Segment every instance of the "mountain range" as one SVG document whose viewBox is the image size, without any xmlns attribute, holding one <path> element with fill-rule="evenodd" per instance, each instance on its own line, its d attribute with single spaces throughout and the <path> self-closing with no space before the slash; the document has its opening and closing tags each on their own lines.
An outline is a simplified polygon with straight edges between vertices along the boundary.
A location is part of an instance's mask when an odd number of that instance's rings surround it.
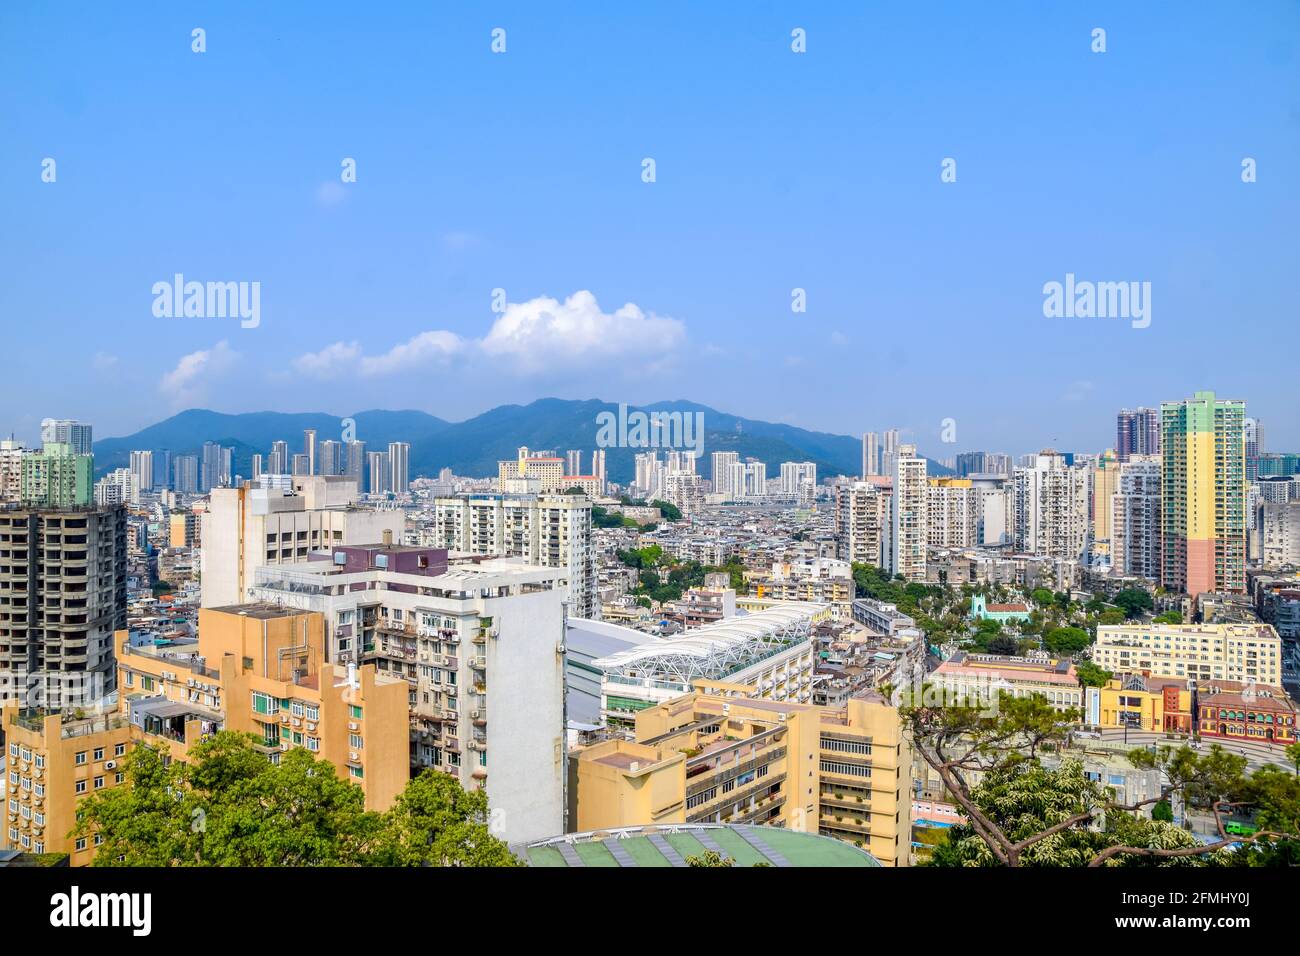
<svg viewBox="0 0 1300 956">
<path fill-rule="evenodd" d="M 533 449 L 553 449 L 562 456 L 568 449 L 582 449 L 584 473 L 590 471 L 602 411 L 618 417 L 618 405 L 604 401 L 544 398 L 525 405 L 503 405 L 461 422 L 451 422 L 417 410 L 370 410 L 352 414 L 354 438 L 366 442 L 369 451 L 384 450 L 390 441 L 410 443 L 410 476 L 435 476 L 443 466 L 462 476 L 496 476 L 498 461 L 514 458 L 521 444 Z M 191 408 L 130 435 L 96 441 L 94 447 L 97 474 L 128 465 L 131 450 L 170 450 L 173 455 L 200 454 L 203 444 L 209 441 L 233 448 L 233 472 L 249 476 L 252 454 L 268 454 L 273 441 L 286 440 L 292 452 L 302 452 L 303 429 L 316 429 L 318 441 L 343 439 L 344 418 L 322 413 L 260 412 L 229 414 Z M 740 417 L 689 401 L 677 400 L 632 407 L 627 411 L 703 413 L 705 453 L 696 465 L 701 476 L 710 478 L 712 451 L 731 451 L 766 462 L 769 477 L 776 477 L 783 461 L 815 461 L 819 477 L 859 474 L 861 463 L 860 439 Z M 606 448 L 607 479 L 625 485 L 635 476 L 634 456 L 646 448 Z M 930 474 L 950 474 L 950 470 L 930 460 Z"/>
</svg>

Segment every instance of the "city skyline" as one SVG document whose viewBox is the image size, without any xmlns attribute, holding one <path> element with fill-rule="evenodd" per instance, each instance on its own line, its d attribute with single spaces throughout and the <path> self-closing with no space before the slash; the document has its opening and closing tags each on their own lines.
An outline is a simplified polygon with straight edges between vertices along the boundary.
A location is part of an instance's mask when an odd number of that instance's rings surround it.
<svg viewBox="0 0 1300 956">
<path fill-rule="evenodd" d="M 126 434 L 179 408 L 416 407 L 457 420 L 500 402 L 597 394 L 634 405 L 676 394 L 759 418 L 849 435 L 893 424 L 924 448 L 953 417 L 961 448 L 1105 447 L 1113 408 L 1155 404 L 1202 387 L 1249 400 L 1275 447 L 1299 447 L 1280 353 L 1253 348 L 1251 362 L 1224 362 L 1224 336 L 1253 342 L 1288 308 L 1289 226 L 1298 210 L 1296 123 L 1279 123 L 1296 94 L 1295 8 L 1264 7 L 1248 19 L 1181 7 L 1177 21 L 1116 5 L 1073 11 L 951 10 L 923 25 L 899 11 L 756 12 L 739 32 L 724 13 L 680 7 L 681 17 L 630 11 L 594 24 L 510 5 L 492 13 L 413 11 L 401 19 L 378 12 L 364 28 L 330 17 L 306 23 L 288 11 L 202 11 L 206 52 L 190 50 L 191 11 L 49 11 L 35 36 L 19 9 L 5 9 L 0 40 L 12 145 L 0 167 L 11 188 L 0 250 L 16 267 L 0 303 L 11 316 L 13 367 L 0 385 L 0 406 L 14 430 L 31 435 L 43 409 L 98 422 L 101 434 Z M 1043 288 L 1071 281 L 1150 283 L 1148 327 L 1122 319 L 1045 318 Z M 197 282 L 260 283 L 259 320 L 158 317 L 154 287 L 179 275 Z M 46 330 L 57 327 L 80 344 L 74 376 L 46 376 Z M 190 132 L 157 153 L 157 116 L 191 116 Z M 210 123 L 235 103 L 256 152 Z M 656 70 L 658 52 L 671 48 L 679 70 Z M 1107 28 L 1107 51 L 1091 50 L 1096 24 Z M 806 30 L 807 53 L 792 52 L 792 29 Z M 491 52 L 495 27 L 508 31 L 506 52 Z M 1131 150 L 1135 128 L 1161 147 Z M 41 181 L 44 159 L 57 161 L 57 179 Z M 1256 182 L 1241 181 L 1245 158 L 1257 164 Z M 940 179 L 946 159 L 956 160 L 956 182 Z M 655 182 L 642 181 L 644 159 L 656 160 Z M 1005 379 L 1029 402 L 988 385 Z M 914 70 L 914 50 L 926 49 L 927 71 Z"/>
</svg>

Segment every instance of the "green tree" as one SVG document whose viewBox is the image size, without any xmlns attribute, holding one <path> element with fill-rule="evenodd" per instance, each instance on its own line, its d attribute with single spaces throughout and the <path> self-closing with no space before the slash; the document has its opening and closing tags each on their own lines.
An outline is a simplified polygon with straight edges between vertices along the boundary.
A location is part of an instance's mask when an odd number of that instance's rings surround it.
<svg viewBox="0 0 1300 956">
<path fill-rule="evenodd" d="M 1049 652 L 1065 656 L 1071 656 L 1080 652 L 1090 645 L 1091 639 L 1087 631 L 1076 627 L 1057 627 L 1046 633 L 1043 637 L 1043 645 Z"/>
<path fill-rule="evenodd" d="M 684 859 L 689 867 L 734 867 L 734 860 L 713 850 L 706 850 L 703 854 L 688 856 Z"/>
<path fill-rule="evenodd" d="M 1144 611 L 1149 611 L 1153 609 L 1154 605 L 1151 594 L 1142 588 L 1129 588 L 1121 591 L 1116 594 L 1112 603 L 1123 610 L 1126 618 L 1130 619 L 1137 618 Z"/>
<path fill-rule="evenodd" d="M 487 793 L 482 790 L 466 791 L 448 774 L 429 769 L 413 779 L 384 817 L 370 863 L 386 866 L 444 866 L 507 867 L 521 865 L 504 843 L 490 833 Z"/>
<path fill-rule="evenodd" d="M 1166 800 L 1161 800 L 1152 807 L 1151 817 L 1153 821 L 1167 822 L 1171 823 L 1175 820 L 1171 804 Z"/>
<path fill-rule="evenodd" d="M 1008 635 L 999 635 L 988 642 L 986 646 L 988 652 L 992 654 L 1013 656 L 1017 654 L 1019 650 L 1019 644 L 1016 639 Z"/>
<path fill-rule="evenodd" d="M 74 837 L 101 836 L 96 866 L 201 866 L 514 865 L 506 847 L 487 832 L 485 794 L 464 792 L 450 776 L 429 772 L 413 781 L 386 814 L 365 810 L 362 788 L 339 777 L 332 765 L 299 748 L 287 751 L 276 765 L 254 747 L 259 738 L 226 730 L 193 747 L 185 760 L 164 765 L 162 750 L 149 745 L 138 745 L 125 760 L 126 784 L 95 793 L 80 805 Z"/>
<path fill-rule="evenodd" d="M 1077 714 L 1057 713 L 1042 697 L 1001 697 L 996 706 L 930 706 L 934 691 L 925 689 L 920 706 L 904 706 L 900 711 L 918 754 L 935 771 L 946 790 L 967 816 L 967 823 L 951 829 L 932 855 L 932 865 L 1070 866 L 1193 865 L 1276 865 L 1300 858 L 1300 778 L 1271 766 L 1247 775 L 1245 759 L 1215 746 L 1202 756 L 1189 747 L 1131 751 L 1129 759 L 1136 767 L 1156 769 L 1167 783 L 1161 796 L 1129 805 L 1118 804 L 1111 789 L 1087 778 L 1078 762 L 1064 749 Z M 1168 821 L 1144 816 L 1144 809 L 1179 794 L 1188 806 L 1209 806 L 1218 822 L 1220 839 L 1203 844 Z M 1227 833 L 1228 813 L 1251 813 L 1260 829 L 1250 837 Z M 1061 755 L 1054 767 L 1042 763 L 1045 751 Z M 978 786 L 968 782 L 978 772 Z"/>
<path fill-rule="evenodd" d="M 671 521 L 679 521 L 682 517 L 682 512 L 677 506 L 668 502 L 660 500 L 652 500 L 651 505 L 657 508 L 664 519 Z"/>
<path fill-rule="evenodd" d="M 1054 602 L 1054 595 L 1051 590 L 1044 588 L 1036 588 L 1031 591 L 1030 597 L 1032 602 L 1037 606 L 1041 608 L 1046 608 L 1052 606 Z"/>
<path fill-rule="evenodd" d="M 1104 687 L 1114 675 L 1109 671 L 1105 670 L 1089 660 L 1083 660 L 1076 664 L 1076 675 L 1081 685 L 1087 687 Z"/>
<path fill-rule="evenodd" d="M 1286 755 L 1293 765 L 1296 777 L 1300 777 L 1300 742 L 1288 744 L 1285 750 Z"/>
<path fill-rule="evenodd" d="M 1172 610 L 1156 616 L 1152 619 L 1152 623 L 1161 624 L 1182 624 L 1182 615 L 1177 611 Z"/>
</svg>

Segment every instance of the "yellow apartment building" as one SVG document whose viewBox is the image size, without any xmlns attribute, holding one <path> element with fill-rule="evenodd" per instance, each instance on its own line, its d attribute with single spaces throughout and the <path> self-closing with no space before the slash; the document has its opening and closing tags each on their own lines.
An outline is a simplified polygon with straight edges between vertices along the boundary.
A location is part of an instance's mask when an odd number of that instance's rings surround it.
<svg viewBox="0 0 1300 956">
<path fill-rule="evenodd" d="M 69 854 L 72 865 L 89 864 L 95 844 L 67 839 L 74 826 L 77 801 L 91 792 L 124 782 L 120 760 L 140 741 L 163 747 L 173 759 L 184 760 L 193 744 L 222 729 L 251 733 L 260 739 L 259 749 L 274 763 L 292 747 L 302 747 L 333 764 L 338 775 L 362 787 L 367 809 L 387 810 L 409 781 L 409 689 L 406 680 L 377 673 L 373 664 L 352 670 L 325 662 L 323 616 L 259 603 L 200 610 L 198 640 L 131 646 L 127 630 L 115 633 L 119 702 L 117 712 L 76 720 L 21 710 L 12 702 L 0 713 L 10 759 L 7 766 L 9 811 L 0 848 Z"/>
<path fill-rule="evenodd" d="M 1146 673 L 1153 676 L 1208 681 L 1229 680 L 1279 686 L 1282 682 L 1282 646 L 1280 637 L 1271 625 L 1264 623 L 1146 624 L 1099 625 L 1091 657 L 1098 666 L 1116 673 Z"/>
<path fill-rule="evenodd" d="M 880 698 L 851 698 L 843 708 L 745 698 L 748 687 L 706 681 L 694 692 L 637 713 L 635 740 L 612 739 L 575 752 L 572 819 L 578 831 L 652 824 L 691 823 L 759 824 L 837 837 L 860 846 L 886 866 L 908 865 L 910 852 L 911 752 L 896 711 Z"/>
<path fill-rule="evenodd" d="M 128 722 L 118 714 L 102 714 L 76 719 L 45 711 L 20 709 L 17 701 L 7 701 L 0 710 L 0 725 L 4 728 L 6 755 L 6 815 L 0 847 L 35 853 L 68 854 L 72 865 L 88 865 L 94 853 L 94 838 L 74 840 L 68 836 L 75 824 L 76 805 L 87 795 L 124 782 L 122 762 L 132 742 Z"/>
</svg>

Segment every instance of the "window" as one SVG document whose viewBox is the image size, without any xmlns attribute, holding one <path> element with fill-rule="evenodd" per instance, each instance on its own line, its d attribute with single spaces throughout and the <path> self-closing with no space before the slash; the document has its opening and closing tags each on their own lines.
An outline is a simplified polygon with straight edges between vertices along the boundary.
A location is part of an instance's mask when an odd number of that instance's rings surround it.
<svg viewBox="0 0 1300 956">
<path fill-rule="evenodd" d="M 359 750 L 363 749 L 363 740 L 361 736 L 357 734 L 349 734 L 349 747 L 354 750 Z"/>
<path fill-rule="evenodd" d="M 125 754 L 126 746 L 124 743 L 118 743 L 114 749 L 114 753 L 115 757 L 120 757 Z"/>
<path fill-rule="evenodd" d="M 105 752 L 104 748 L 96 748 L 93 752 L 93 760 L 97 762 L 102 761 L 104 758 Z"/>
<path fill-rule="evenodd" d="M 279 708 L 277 700 L 262 692 L 254 692 L 252 696 L 253 708 L 255 713 L 268 715 L 278 713 Z"/>
<path fill-rule="evenodd" d="M 87 751 L 77 752 L 74 759 L 75 765 L 84 765 L 87 761 Z"/>
<path fill-rule="evenodd" d="M 75 850 L 79 852 L 86 850 L 87 846 L 87 839 L 83 837 L 76 839 L 75 846 Z"/>
<path fill-rule="evenodd" d="M 105 777 L 101 775 L 94 778 L 94 789 L 102 789 L 105 785 Z"/>
<path fill-rule="evenodd" d="M 363 717 L 363 712 L 361 707 L 356 705 L 350 705 L 349 710 L 351 718 L 355 720 L 361 720 Z"/>
<path fill-rule="evenodd" d="M 75 786 L 75 792 L 78 794 L 83 794 L 87 792 L 87 780 L 77 780 Z"/>
<path fill-rule="evenodd" d="M 295 700 L 290 704 L 290 711 L 292 716 L 302 718 L 304 715 L 305 708 L 303 703 Z"/>
<path fill-rule="evenodd" d="M 314 705 L 305 705 L 304 710 L 304 716 L 306 720 L 315 722 L 319 720 L 319 707 Z"/>
<path fill-rule="evenodd" d="M 350 766 L 349 771 L 351 776 L 359 779 L 364 777 L 363 768 L 359 766 Z"/>
</svg>

